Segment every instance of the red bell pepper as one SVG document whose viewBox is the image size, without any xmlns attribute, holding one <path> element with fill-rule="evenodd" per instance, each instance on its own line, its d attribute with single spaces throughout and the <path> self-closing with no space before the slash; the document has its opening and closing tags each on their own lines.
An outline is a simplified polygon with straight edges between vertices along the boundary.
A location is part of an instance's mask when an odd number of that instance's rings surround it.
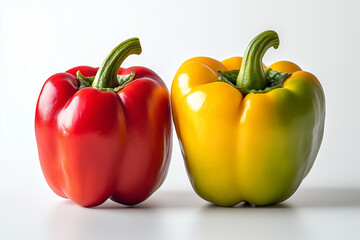
<svg viewBox="0 0 360 240">
<path fill-rule="evenodd" d="M 35 130 L 39 156 L 42 169 L 47 182 L 53 191 L 59 196 L 70 199 L 79 205 L 88 207 L 99 205 L 109 198 L 118 203 L 129 205 L 135 205 L 147 199 L 162 183 L 166 177 L 169 165 L 172 146 L 172 136 L 169 94 L 165 84 L 158 75 L 149 69 L 142 67 L 119 68 L 125 58 L 131 54 L 141 54 L 141 47 L 138 38 L 132 38 L 122 43 L 113 50 L 99 69 L 83 66 L 73 68 L 64 73 L 59 73 L 52 76 L 45 82 L 38 99 L 35 117 Z"/>
</svg>

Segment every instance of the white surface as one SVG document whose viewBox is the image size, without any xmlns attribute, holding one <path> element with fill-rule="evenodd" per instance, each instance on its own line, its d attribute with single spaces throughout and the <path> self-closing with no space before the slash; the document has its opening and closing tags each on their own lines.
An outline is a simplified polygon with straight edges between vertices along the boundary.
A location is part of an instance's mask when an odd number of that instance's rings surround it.
<svg viewBox="0 0 360 240">
<path fill-rule="evenodd" d="M 161 191 L 154 194 L 152 198 L 134 208 L 126 207 L 109 201 L 96 208 L 82 208 L 67 200 L 49 197 L 49 192 L 43 196 L 39 196 L 35 193 L 30 196 L 17 194 L 5 197 L 0 208 L 2 216 L 0 220 L 0 239 L 82 239 L 86 240 L 97 239 L 153 239 L 160 240 L 179 239 L 196 240 L 229 239 L 275 239 L 280 240 L 299 239 L 339 239 L 356 240 L 360 239 L 360 189 L 348 188 L 309 188 L 298 191 L 294 196 L 284 203 L 268 207 L 256 208 L 246 205 L 242 205 L 232 208 L 217 207 L 202 200 L 193 192 L 187 191 Z"/>
<path fill-rule="evenodd" d="M 74 239 L 84 238 L 88 235 L 107 234 L 122 235 L 133 232 L 165 239 L 169 235 L 180 237 L 191 235 L 205 237 L 229 232 L 235 236 L 246 236 L 266 234 L 303 236 L 315 238 L 323 234 L 330 237 L 351 234 L 359 236 L 354 224 L 359 224 L 359 198 L 347 205 L 340 201 L 336 191 L 319 191 L 316 202 L 303 205 L 302 201 L 311 195 L 307 189 L 337 189 L 350 188 L 346 195 L 351 195 L 351 189 L 360 189 L 360 168 L 359 153 L 360 119 L 358 94 L 360 87 L 358 72 L 360 64 L 360 27 L 360 1 L 354 0 L 335 1 L 331 0 L 273 1 L 266 0 L 182 1 L 39 1 L 0 0 L 0 203 L 1 239 L 35 238 L 52 238 L 51 234 L 61 235 L 63 229 L 74 235 Z M 144 52 L 139 56 L 130 56 L 122 66 L 143 65 L 155 70 L 164 80 L 169 88 L 176 71 L 182 62 L 191 57 L 200 55 L 209 56 L 220 60 L 237 55 L 242 56 L 249 41 L 257 34 L 268 29 L 275 29 L 281 38 L 279 50 L 270 49 L 263 60 L 267 65 L 279 60 L 291 60 L 318 77 L 324 88 L 327 104 L 327 113 L 324 140 L 312 170 L 301 186 L 305 193 L 289 201 L 291 208 L 241 209 L 224 209 L 210 208 L 188 199 L 192 192 L 185 170 L 175 134 L 172 160 L 168 176 L 157 199 L 149 199 L 157 204 L 147 209 L 84 209 L 62 202 L 51 193 L 42 175 L 38 160 L 33 125 L 36 100 L 44 81 L 53 74 L 80 65 L 98 66 L 113 47 L 129 37 L 139 36 Z M 185 204 L 175 199 L 185 191 Z M 167 193 L 173 201 L 166 202 Z M 138 223 L 142 228 L 134 228 Z"/>
</svg>

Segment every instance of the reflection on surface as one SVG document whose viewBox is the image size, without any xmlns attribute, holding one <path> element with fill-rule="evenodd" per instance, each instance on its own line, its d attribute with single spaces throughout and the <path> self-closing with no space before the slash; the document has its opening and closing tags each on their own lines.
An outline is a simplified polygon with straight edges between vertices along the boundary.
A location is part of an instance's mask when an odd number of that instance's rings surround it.
<svg viewBox="0 0 360 240">
<path fill-rule="evenodd" d="M 360 207 L 360 188 L 304 188 L 306 189 L 299 188 L 297 192 L 293 196 L 283 203 L 262 207 L 254 207 L 251 205 L 243 203 L 237 205 L 231 208 L 221 207 L 209 203 L 197 196 L 195 192 L 189 191 L 184 192 L 178 191 L 167 191 L 169 192 L 161 191 L 156 193 L 149 199 L 139 206 L 145 206 L 151 208 L 210 208 L 212 207 L 220 209 L 247 208 L 253 208 L 258 210 L 263 209 L 306 208 L 319 208 L 317 207 L 326 208 L 335 208 L 356 207 Z M 122 206 L 114 203 L 110 206 Z"/>
<path fill-rule="evenodd" d="M 117 208 L 84 208 L 76 205 L 68 200 L 55 205 L 49 216 L 46 229 L 48 234 L 47 239 L 106 239 L 113 238 L 126 239 L 126 236 L 144 235 L 149 235 L 154 236 L 155 239 L 163 239 L 162 232 L 162 225 L 163 225 L 161 217 L 156 210 L 149 208 L 134 208 L 121 206 Z"/>
<path fill-rule="evenodd" d="M 353 229 L 357 229 L 357 224 L 360 220 L 360 189 L 327 188 L 313 188 L 311 189 L 300 189 L 285 203 L 264 207 L 256 207 L 243 203 L 230 208 L 216 206 L 201 199 L 193 192 L 160 191 L 156 193 L 148 200 L 136 207 L 128 207 L 109 201 L 102 205 L 94 208 L 85 208 L 78 206 L 67 200 L 60 200 L 53 205 L 46 219 L 46 239 L 100 239 L 112 237 L 117 237 L 125 239 L 236 239 L 260 239 L 264 238 L 271 239 L 304 239 L 316 235 L 336 233 L 347 234 Z M 344 219 L 348 219 L 347 223 Z"/>
<path fill-rule="evenodd" d="M 295 193 L 293 197 L 289 199 L 289 202 L 293 203 L 294 207 L 301 208 L 336 208 L 356 207 L 360 207 L 360 188 L 310 188 L 308 189 L 300 189 Z"/>
</svg>

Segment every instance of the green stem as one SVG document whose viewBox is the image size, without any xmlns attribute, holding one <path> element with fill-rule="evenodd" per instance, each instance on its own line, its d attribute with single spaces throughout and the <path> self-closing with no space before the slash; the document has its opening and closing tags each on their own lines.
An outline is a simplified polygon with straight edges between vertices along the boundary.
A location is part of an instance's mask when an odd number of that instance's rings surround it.
<svg viewBox="0 0 360 240">
<path fill-rule="evenodd" d="M 246 50 L 242 62 L 239 74 L 237 77 L 236 84 L 237 87 L 242 88 L 249 90 L 260 90 L 265 89 L 268 85 L 264 69 L 262 63 L 262 59 L 266 51 L 271 47 L 278 48 L 279 44 L 279 38 L 276 32 L 270 30 L 262 33 L 257 36 L 251 41 Z"/>
<path fill-rule="evenodd" d="M 138 38 L 132 38 L 125 41 L 120 44 L 114 49 L 112 51 L 105 60 L 102 64 L 98 71 L 92 84 L 92 86 L 98 89 L 102 89 L 115 88 L 119 86 L 119 83 L 117 73 L 122 63 L 129 55 L 134 54 L 140 54 L 142 50 L 140 43 Z"/>
</svg>

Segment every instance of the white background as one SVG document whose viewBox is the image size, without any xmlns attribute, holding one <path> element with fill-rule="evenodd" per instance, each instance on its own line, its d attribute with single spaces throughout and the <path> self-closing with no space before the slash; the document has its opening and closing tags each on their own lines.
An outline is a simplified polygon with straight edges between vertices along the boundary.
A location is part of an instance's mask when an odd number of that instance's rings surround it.
<svg viewBox="0 0 360 240">
<path fill-rule="evenodd" d="M 84 1 L 16 1 L 0 1 L 0 206 L 0 237 L 15 238 L 49 238 L 42 229 L 49 231 L 59 224 L 46 217 L 50 212 L 59 211 L 70 215 L 74 212 L 86 220 L 81 211 L 88 211 L 55 196 L 50 190 L 43 177 L 38 160 L 34 131 L 34 115 L 37 98 L 43 83 L 51 75 L 79 65 L 99 66 L 108 53 L 120 42 L 131 37 L 139 37 L 144 51 L 140 56 L 131 56 L 123 63 L 123 67 L 138 65 L 147 66 L 159 74 L 166 83 L 169 89 L 177 69 L 186 59 L 196 56 L 209 56 L 220 60 L 234 56 L 241 56 L 250 40 L 260 32 L 270 29 L 276 30 L 280 37 L 280 46 L 278 50 L 270 49 L 264 57 L 264 63 L 268 65 L 279 60 L 290 60 L 317 76 L 324 88 L 327 108 L 324 140 L 313 168 L 292 200 L 294 209 L 309 209 L 300 203 L 317 190 L 318 204 L 342 193 L 349 198 L 345 202 L 338 198 L 316 215 L 316 204 L 311 212 L 299 212 L 318 223 L 331 218 L 339 220 L 322 226 L 321 230 L 328 229 L 338 233 L 349 227 L 346 232 L 355 239 L 360 236 L 360 232 L 348 222 L 357 221 L 360 225 L 360 200 L 359 196 L 360 182 L 359 136 L 360 130 L 359 95 L 360 83 L 358 70 L 360 65 L 360 2 L 356 0 L 328 1 L 305 0 L 301 1 L 267 1 L 263 0 L 243 1 L 230 0 L 216 1 Z M 153 200 L 163 202 L 165 208 L 159 214 L 187 227 L 193 213 L 204 209 L 204 202 L 193 193 L 187 177 L 177 140 L 174 135 L 173 155 L 167 179 Z M 142 232 L 158 239 L 183 236 L 170 231 L 177 227 L 165 220 L 166 234 L 160 234 L 164 227 L 159 226 L 152 232 Z M 172 198 L 174 204 L 165 203 L 168 196 L 180 196 L 182 192 L 189 204 L 182 205 L 178 198 Z M 298 228 L 286 212 L 282 224 L 293 223 L 295 233 Z M 242 236 L 235 228 L 224 229 L 231 236 Z M 193 227 L 185 228 L 182 235 L 190 239 Z M 83 229 L 74 225 L 65 225 L 81 235 Z M 184 211 L 175 211 L 177 202 L 190 213 L 184 216 Z M 220 220 L 227 216 L 222 211 L 215 213 L 214 219 Z M 268 230 L 269 235 L 281 237 L 281 232 Z M 349 214 L 335 208 L 346 204 Z M 199 230 L 197 237 L 211 238 Z M 252 220 L 256 222 L 256 215 L 247 212 Z M 77 235 L 70 235 L 70 239 L 83 239 Z M 275 215 L 284 210 L 271 209 Z M 104 214 L 105 222 L 113 217 Z M 43 225 L 36 225 L 36 221 L 47 222 Z M 103 229 L 97 230 L 90 225 L 98 235 Z M 136 217 L 131 212 L 128 218 Z M 130 240 L 131 233 L 125 232 Z M 149 219 L 157 218 L 150 214 Z M 308 237 L 316 236 L 310 232 Z"/>
</svg>

